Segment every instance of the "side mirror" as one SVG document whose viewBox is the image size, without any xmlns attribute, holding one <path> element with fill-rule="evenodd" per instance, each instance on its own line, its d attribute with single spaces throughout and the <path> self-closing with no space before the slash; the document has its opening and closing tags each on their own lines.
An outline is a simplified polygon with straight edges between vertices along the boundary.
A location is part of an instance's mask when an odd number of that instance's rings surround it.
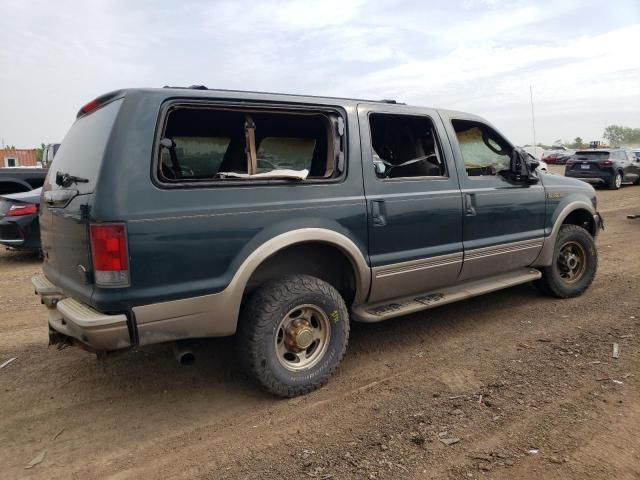
<svg viewBox="0 0 640 480">
<path fill-rule="evenodd" d="M 504 170 L 499 172 L 513 182 L 531 184 L 539 183 L 539 177 L 535 174 L 535 169 L 539 166 L 539 162 L 522 149 L 514 148 L 512 151 L 510 161 L 510 166 L 508 170 Z"/>
<path fill-rule="evenodd" d="M 536 171 L 539 166 L 540 166 L 540 162 L 535 159 L 529 159 L 527 162 L 528 168 L 529 166 L 530 171 Z"/>
</svg>

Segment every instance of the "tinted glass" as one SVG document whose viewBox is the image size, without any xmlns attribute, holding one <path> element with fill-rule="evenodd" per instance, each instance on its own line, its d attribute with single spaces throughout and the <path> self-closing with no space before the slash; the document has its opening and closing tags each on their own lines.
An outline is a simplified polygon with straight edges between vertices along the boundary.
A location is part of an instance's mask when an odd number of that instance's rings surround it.
<svg viewBox="0 0 640 480">
<path fill-rule="evenodd" d="M 615 159 L 614 153 L 616 152 L 611 153 L 607 151 L 580 151 L 575 154 L 575 158 L 578 160 L 587 161 L 601 161 L 607 159 L 612 155 Z"/>
<path fill-rule="evenodd" d="M 76 189 L 81 193 L 87 193 L 93 191 L 109 136 L 113 127 L 117 114 L 122 104 L 122 99 L 112 102 L 85 116 L 75 122 L 64 139 L 52 162 L 47 179 L 47 184 L 54 188 L 63 188 L 55 185 L 56 172 L 60 172 L 87 179 L 89 183 L 82 183 L 74 184 L 71 188 Z"/>
<path fill-rule="evenodd" d="M 176 145 L 175 150 L 182 178 L 191 178 L 214 177 L 219 170 L 230 142 L 230 138 L 220 137 L 174 137 L 174 141 Z M 172 168 L 172 163 L 169 151 L 163 148 L 162 153 L 162 163 L 165 168 Z"/>
<path fill-rule="evenodd" d="M 276 169 L 309 170 L 313 159 L 316 141 L 312 138 L 267 137 L 262 140 L 257 151 L 257 162 L 258 172 L 267 172 Z"/>
</svg>

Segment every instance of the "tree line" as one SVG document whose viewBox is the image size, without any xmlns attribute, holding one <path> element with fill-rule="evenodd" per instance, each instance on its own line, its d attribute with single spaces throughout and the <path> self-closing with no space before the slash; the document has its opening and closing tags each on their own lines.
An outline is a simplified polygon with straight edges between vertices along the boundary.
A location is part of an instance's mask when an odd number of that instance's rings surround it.
<svg viewBox="0 0 640 480">
<path fill-rule="evenodd" d="M 610 147 L 640 147 L 640 128 L 634 128 L 618 125 L 609 125 L 604 130 L 602 137 Z M 560 138 L 550 145 L 539 143 L 536 146 L 546 150 L 550 150 L 561 146 L 572 149 L 581 149 L 590 148 L 592 142 L 586 142 L 580 137 L 576 137 L 572 142 L 564 141 Z"/>
<path fill-rule="evenodd" d="M 640 128 L 633 128 L 617 125 L 610 125 L 605 128 L 603 136 L 609 143 L 610 145 L 615 147 L 624 146 L 640 146 Z"/>
</svg>

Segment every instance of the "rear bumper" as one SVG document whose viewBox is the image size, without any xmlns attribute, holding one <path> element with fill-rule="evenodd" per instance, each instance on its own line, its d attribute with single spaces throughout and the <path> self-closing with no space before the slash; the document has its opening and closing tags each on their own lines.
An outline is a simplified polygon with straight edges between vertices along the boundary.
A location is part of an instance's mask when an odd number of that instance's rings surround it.
<svg viewBox="0 0 640 480">
<path fill-rule="evenodd" d="M 103 314 L 86 305 L 71 298 L 65 298 L 64 294 L 43 275 L 37 275 L 32 278 L 32 283 L 43 304 L 48 308 L 48 321 L 50 329 L 50 338 L 56 332 L 64 336 L 74 339 L 91 351 L 102 352 L 119 350 L 131 347 L 131 342 L 126 315 L 122 314 L 114 315 Z"/>
<path fill-rule="evenodd" d="M 595 185 L 602 184 L 606 184 L 608 181 L 608 179 L 596 177 L 588 177 L 568 176 L 567 174 L 567 177 L 572 178 L 583 181 L 584 182 Z"/>
<path fill-rule="evenodd" d="M 569 178 L 573 178 L 579 180 L 592 184 L 598 185 L 599 184 L 607 184 L 611 179 L 615 173 L 604 170 L 590 172 L 589 170 L 582 171 L 578 170 L 569 170 L 565 172 L 565 176 Z"/>
</svg>

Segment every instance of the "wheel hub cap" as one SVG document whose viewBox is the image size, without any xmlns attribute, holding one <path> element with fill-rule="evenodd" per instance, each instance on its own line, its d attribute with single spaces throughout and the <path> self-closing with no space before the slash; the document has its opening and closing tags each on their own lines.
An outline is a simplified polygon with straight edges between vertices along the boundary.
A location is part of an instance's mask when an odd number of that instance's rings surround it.
<svg viewBox="0 0 640 480">
<path fill-rule="evenodd" d="M 280 364 L 288 370 L 297 371 L 311 368 L 321 360 L 327 350 L 331 335 L 331 322 L 323 310 L 316 305 L 304 304 L 289 311 L 280 322 L 274 333 L 275 353 Z"/>
<path fill-rule="evenodd" d="M 287 334 L 286 343 L 288 348 L 295 351 L 299 351 L 308 348 L 313 341 L 314 337 L 311 325 L 306 321 L 295 321 L 293 325 L 287 329 L 286 334 Z"/>
</svg>

